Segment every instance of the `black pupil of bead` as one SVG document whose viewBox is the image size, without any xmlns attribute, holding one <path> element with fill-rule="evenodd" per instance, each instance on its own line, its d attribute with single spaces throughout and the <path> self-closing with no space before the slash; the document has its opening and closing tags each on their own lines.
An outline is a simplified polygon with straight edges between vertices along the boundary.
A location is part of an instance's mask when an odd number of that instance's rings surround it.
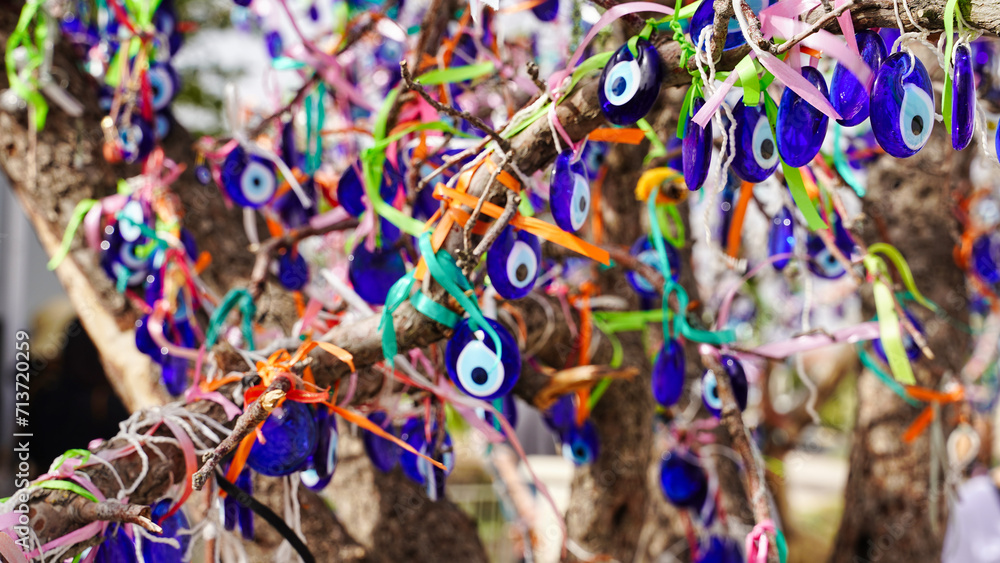
<svg viewBox="0 0 1000 563">
<path fill-rule="evenodd" d="M 761 156 L 765 159 L 769 159 L 773 156 L 774 152 L 774 142 L 770 139 L 765 139 L 762 143 L 760 149 Z"/>
<path fill-rule="evenodd" d="M 580 212 L 582 212 L 586 210 L 587 203 L 585 197 L 581 196 L 578 200 L 578 207 Z"/>
<path fill-rule="evenodd" d="M 586 450 L 581 446 L 579 445 L 575 447 L 574 448 L 574 454 L 576 458 L 581 459 L 585 458 L 586 454 Z"/>
<path fill-rule="evenodd" d="M 625 92 L 627 87 L 627 83 L 625 79 L 621 77 L 617 77 L 612 85 L 612 90 L 615 95 L 621 95 Z"/>
<path fill-rule="evenodd" d="M 911 130 L 913 134 L 917 135 L 921 134 L 924 128 L 923 118 L 918 115 L 912 118 L 911 123 Z"/>
<path fill-rule="evenodd" d="M 525 281 L 528 276 L 528 266 L 525 264 L 520 264 L 516 269 L 515 274 L 518 281 Z"/>
<path fill-rule="evenodd" d="M 474 382 L 479 385 L 482 385 L 486 383 L 488 379 L 488 373 L 485 368 L 481 367 L 477 367 L 472 370 L 471 377 Z"/>
</svg>

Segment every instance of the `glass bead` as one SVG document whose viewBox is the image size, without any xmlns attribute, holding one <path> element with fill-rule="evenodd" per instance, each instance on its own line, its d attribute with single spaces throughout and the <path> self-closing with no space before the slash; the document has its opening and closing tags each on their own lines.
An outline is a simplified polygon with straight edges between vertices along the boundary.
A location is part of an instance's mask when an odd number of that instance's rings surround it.
<svg viewBox="0 0 1000 563">
<path fill-rule="evenodd" d="M 699 190 L 707 179 L 712 153 L 713 127 L 711 121 L 707 122 L 705 128 L 698 125 L 693 119 L 689 119 L 686 126 L 684 138 L 682 142 L 682 170 L 687 188 L 692 191 Z M 691 103 L 691 115 L 696 114 L 704 104 L 704 100 L 700 98 L 694 98 Z"/>
<path fill-rule="evenodd" d="M 652 369 L 651 380 L 654 398 L 661 406 L 668 407 L 677 403 L 682 395 L 685 381 L 685 357 L 683 347 L 678 340 L 669 337 L 664 343 L 657 355 Z"/>
<path fill-rule="evenodd" d="M 368 303 L 374 305 L 384 305 L 392 285 L 406 274 L 405 264 L 401 254 L 397 251 L 384 247 L 368 251 L 363 241 L 353 250 L 348 270 L 349 277 L 355 291 Z"/>
<path fill-rule="evenodd" d="M 835 67 L 830 84 L 830 101 L 832 106 L 842 116 L 838 123 L 844 126 L 855 126 L 869 118 L 869 92 L 850 71 L 839 62 Z M 888 55 L 885 44 L 878 34 L 869 30 L 862 30 L 856 34 L 856 40 L 861 57 L 868 67 L 874 72 L 878 70 Z"/>
<path fill-rule="evenodd" d="M 507 394 L 519 378 L 521 367 L 521 359 L 516 340 L 502 325 L 490 318 L 485 321 L 494 329 L 499 337 L 501 350 L 498 358 L 495 344 L 488 333 L 474 324 L 470 319 L 466 319 L 457 325 L 453 334 L 446 344 L 445 360 L 449 376 L 455 385 L 463 392 L 471 396 L 482 399 L 493 399 Z"/>
<path fill-rule="evenodd" d="M 954 150 L 963 150 L 971 143 L 975 128 L 976 89 L 973 69 L 972 54 L 967 44 L 961 44 L 955 47 L 954 54 L 952 90 L 952 113 L 951 117 L 952 135 L 952 142 Z"/>
<path fill-rule="evenodd" d="M 590 215 L 590 205 L 591 195 L 587 172 L 582 160 L 573 161 L 573 151 L 565 150 L 557 156 L 552 172 L 550 198 L 550 207 L 556 224 L 565 231 L 573 233 L 580 230 Z"/>
<path fill-rule="evenodd" d="M 508 225 L 495 240 L 487 255 L 487 270 L 491 283 L 501 297 L 508 299 L 521 299 L 530 293 L 540 270 L 541 244 L 537 237 L 523 230 L 517 231 Z"/>
<path fill-rule="evenodd" d="M 290 474 L 298 470 L 315 449 L 318 439 L 318 430 L 310 408 L 303 403 L 287 400 L 281 406 L 274 409 L 263 424 L 260 430 L 267 442 L 256 441 L 253 445 L 246 463 L 253 469 L 262 474 L 272 476 L 281 476 Z"/>
<path fill-rule="evenodd" d="M 662 63 L 655 46 L 647 40 L 639 38 L 636 44 L 636 55 L 631 52 L 628 44 L 622 45 L 614 54 L 606 65 L 601 75 L 598 88 L 599 101 L 605 117 L 611 122 L 617 125 L 626 125 L 634 123 L 645 116 L 653 106 L 659 94 L 662 80 Z"/>
<path fill-rule="evenodd" d="M 773 174 L 778 165 L 778 155 L 773 131 L 763 106 L 746 106 L 742 99 L 733 108 L 736 141 L 733 159 L 731 166 L 736 175 L 744 181 L 755 183 L 762 182 Z"/>
<path fill-rule="evenodd" d="M 872 129 L 878 144 L 889 154 L 898 158 L 905 158 L 917 153 L 928 141 L 934 125 L 935 117 L 934 96 L 929 75 L 920 59 L 905 52 L 898 52 L 889 56 L 877 72 L 871 94 L 870 105 L 877 109 L 870 117 Z"/>
<path fill-rule="evenodd" d="M 829 117 L 811 105 L 790 88 L 786 88 L 779 103 L 776 121 L 776 136 L 778 153 L 788 166 L 797 168 L 807 165 L 818 154 L 826 135 Z M 802 70 L 802 74 L 808 82 L 817 87 L 824 97 L 829 98 L 827 84 L 821 73 L 815 67 L 805 66 Z"/>
</svg>

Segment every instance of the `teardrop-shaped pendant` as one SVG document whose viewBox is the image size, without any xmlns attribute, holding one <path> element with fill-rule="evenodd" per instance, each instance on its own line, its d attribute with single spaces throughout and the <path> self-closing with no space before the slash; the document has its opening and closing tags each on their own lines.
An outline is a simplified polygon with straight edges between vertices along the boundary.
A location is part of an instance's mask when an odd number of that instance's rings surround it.
<svg viewBox="0 0 1000 563">
<path fill-rule="evenodd" d="M 832 106 L 842 116 L 838 123 L 844 126 L 852 126 L 857 125 L 868 119 L 870 112 L 869 102 L 870 98 L 868 90 L 849 69 L 838 63 L 835 68 L 830 83 L 830 101 Z M 884 60 L 888 55 L 884 41 L 878 34 L 869 30 L 862 30 L 856 34 L 856 41 L 862 59 L 873 73 L 880 68 Z"/>
<path fill-rule="evenodd" d="M 975 119 L 976 91 L 971 52 L 968 45 L 962 44 L 955 47 L 954 54 L 951 104 L 952 103 L 951 125 L 952 129 L 952 142 L 954 150 L 962 150 L 968 146 L 972 140 L 975 127 Z"/>
<path fill-rule="evenodd" d="M 684 179 L 688 189 L 692 191 L 700 189 L 707 178 L 711 159 L 713 134 L 711 121 L 707 122 L 704 128 L 695 123 L 693 119 L 689 119 L 685 131 L 685 136 L 682 142 L 682 164 Z M 694 98 L 691 103 L 691 115 L 696 114 L 706 102 L 701 98 Z"/>
<path fill-rule="evenodd" d="M 735 126 L 736 145 L 731 168 L 744 181 L 756 183 L 762 182 L 773 174 L 778 165 L 778 155 L 774 134 L 763 106 L 745 106 L 742 98 L 733 109 Z"/>
<path fill-rule="evenodd" d="M 826 135 L 829 117 L 800 96 L 790 88 L 786 88 L 781 98 L 777 113 L 776 126 L 777 147 L 783 161 L 790 167 L 798 168 L 807 165 L 818 154 Z M 815 67 L 806 66 L 801 68 L 803 77 L 820 91 L 824 97 L 829 98 L 829 93 L 825 79 Z"/>
<path fill-rule="evenodd" d="M 673 338 L 668 338 L 664 343 L 657 356 L 652 370 L 651 381 L 654 399 L 662 406 L 668 407 L 677 403 L 683 392 L 685 377 L 685 360 L 684 351 L 679 341 Z"/>
<path fill-rule="evenodd" d="M 776 216 L 773 218 L 768 243 L 769 258 L 782 254 L 792 253 L 795 247 L 794 230 L 794 219 L 791 211 L 787 206 L 783 206 Z M 772 261 L 772 266 L 777 270 L 783 270 L 788 264 L 790 257 L 784 257 Z"/>
<path fill-rule="evenodd" d="M 304 404 L 286 400 L 281 406 L 274 409 L 262 426 L 260 430 L 267 442 L 254 442 L 246 463 L 254 470 L 264 475 L 275 476 L 287 475 L 297 470 L 315 449 L 318 437 L 317 427 L 310 408 Z"/>
<path fill-rule="evenodd" d="M 617 125 L 628 125 L 634 123 L 645 116 L 653 106 L 659 94 L 662 80 L 662 63 L 655 46 L 647 40 L 640 38 L 635 44 L 635 54 L 633 54 L 628 43 L 619 48 L 605 66 L 598 84 L 599 100 L 603 114 L 611 122 Z"/>
<path fill-rule="evenodd" d="M 660 474 L 660 482 L 661 488 L 667 500 L 672 504 L 679 507 L 695 509 L 700 509 L 705 502 L 708 488 L 707 475 L 695 456 L 689 452 L 669 452 L 661 463 Z"/>
<path fill-rule="evenodd" d="M 934 97 L 928 73 L 920 59 L 906 52 L 897 52 L 888 57 L 876 74 L 871 93 L 870 106 L 878 109 L 871 114 L 872 131 L 879 145 L 889 154 L 898 158 L 905 158 L 916 154 L 928 141 L 934 125 L 935 115 Z"/>
</svg>

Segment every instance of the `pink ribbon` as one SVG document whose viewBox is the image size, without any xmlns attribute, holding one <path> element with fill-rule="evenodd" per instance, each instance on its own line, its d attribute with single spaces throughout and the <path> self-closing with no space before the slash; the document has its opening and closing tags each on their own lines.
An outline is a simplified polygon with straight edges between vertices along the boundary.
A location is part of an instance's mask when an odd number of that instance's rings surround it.
<svg viewBox="0 0 1000 563">
<path fill-rule="evenodd" d="M 745 546 L 746 556 L 748 563 L 766 563 L 769 544 L 767 532 L 776 533 L 775 527 L 772 521 L 769 519 L 758 523 L 746 537 Z"/>
<path fill-rule="evenodd" d="M 0 553 L 4 558 L 11 563 L 28 563 L 27 558 L 20 548 L 15 542 L 13 538 L 5 532 L 0 532 Z M 11 513 L 12 515 L 16 515 L 16 513 Z"/>
</svg>

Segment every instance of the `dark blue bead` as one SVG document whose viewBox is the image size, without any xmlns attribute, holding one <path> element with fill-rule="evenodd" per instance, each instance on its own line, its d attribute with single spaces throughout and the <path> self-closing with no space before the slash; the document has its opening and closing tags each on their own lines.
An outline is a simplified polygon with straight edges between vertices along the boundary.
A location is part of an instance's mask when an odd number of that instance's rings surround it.
<svg viewBox="0 0 1000 563">
<path fill-rule="evenodd" d="M 150 316 L 146 315 L 136 322 L 135 335 L 135 343 L 138 350 L 143 353 L 155 359 L 161 355 L 160 348 L 153 340 L 149 332 L 148 325 Z"/>
<path fill-rule="evenodd" d="M 563 457 L 578 466 L 592 463 L 599 455 L 599 440 L 596 428 L 590 419 L 584 421 L 583 426 L 577 426 L 574 421 L 561 435 L 562 441 L 562 453 Z"/>
<path fill-rule="evenodd" d="M 575 232 L 582 228 L 590 214 L 590 205 L 591 195 L 587 172 L 581 159 L 573 162 L 573 151 L 565 150 L 557 156 L 553 170 L 551 182 L 550 205 L 556 224 L 566 232 Z"/>
<path fill-rule="evenodd" d="M 392 470 L 398 462 L 401 450 L 397 445 L 371 432 L 364 432 L 363 441 L 366 452 L 375 467 L 384 473 Z M 383 411 L 377 411 L 368 415 L 368 419 L 373 423 L 383 428 L 388 433 L 394 435 L 398 434 L 395 426 L 388 422 L 388 416 Z"/>
<path fill-rule="evenodd" d="M 711 121 L 707 122 L 704 128 L 695 123 L 693 119 L 689 119 L 685 131 L 685 136 L 682 143 L 682 170 L 687 188 L 692 191 L 700 189 L 707 178 L 712 154 L 713 127 Z M 694 98 L 691 103 L 691 115 L 696 114 L 705 103 L 702 98 Z"/>
<path fill-rule="evenodd" d="M 975 114 L 976 96 L 975 77 L 972 66 L 972 58 L 970 48 L 965 44 L 959 44 L 954 51 L 954 62 L 952 86 L 952 113 L 951 117 L 952 135 L 952 142 L 954 150 L 962 150 L 968 146 L 972 140 L 975 127 Z"/>
<path fill-rule="evenodd" d="M 195 173 L 197 181 L 203 185 L 208 185 L 212 181 L 212 177 L 211 172 L 208 167 L 203 165 L 200 165 L 195 168 Z"/>
<path fill-rule="evenodd" d="M 869 117 L 869 101 L 870 97 L 867 89 L 859 81 L 850 70 L 839 63 L 835 67 L 830 86 L 830 101 L 832 106 L 842 116 L 838 123 L 844 126 L 852 126 L 860 124 Z M 856 34 L 856 40 L 862 59 L 873 72 L 877 71 L 881 66 L 884 60 L 888 56 L 885 44 L 878 34 L 869 30 L 862 30 Z"/>
<path fill-rule="evenodd" d="M 446 345 L 445 360 L 449 376 L 454 384 L 464 393 L 480 399 L 493 399 L 507 394 L 517 381 L 521 368 L 521 357 L 516 341 L 504 327 L 497 322 L 490 319 L 485 320 L 496 332 L 499 337 L 501 349 L 498 362 L 496 346 L 489 334 L 473 323 L 470 319 L 465 319 L 457 327 Z M 482 338 L 477 337 L 481 332 Z"/>
<path fill-rule="evenodd" d="M 278 258 L 277 262 L 278 266 L 277 276 L 280 283 L 286 288 L 293 291 L 301 290 L 305 286 L 309 280 L 309 267 L 301 253 L 288 250 Z"/>
<path fill-rule="evenodd" d="M 904 348 L 907 358 L 912 361 L 918 358 L 921 354 L 921 350 L 907 330 L 900 326 Z M 872 341 L 874 353 L 884 362 L 888 364 L 888 361 L 881 339 L 878 338 Z M 919 333 L 923 335 L 923 329 L 921 324 L 917 318 L 907 310 L 904 311 L 908 320 Z"/>
<path fill-rule="evenodd" d="M 339 435 L 336 417 L 325 405 L 316 405 L 314 416 L 318 433 L 317 443 L 315 449 L 306 462 L 300 474 L 300 478 L 305 485 L 312 490 L 319 491 L 323 490 L 332 479 L 336 466 L 336 457 Z"/>
<path fill-rule="evenodd" d="M 365 189 L 358 174 L 361 170 L 360 161 L 354 166 L 348 167 L 338 183 L 337 190 L 338 203 L 349 213 L 353 216 L 358 217 L 365 211 L 365 205 L 362 198 L 365 194 Z M 380 195 L 382 199 L 391 205 L 398 190 L 398 184 L 391 178 L 388 166 L 380 187 Z"/>
<path fill-rule="evenodd" d="M 806 241 L 807 252 L 811 258 L 808 263 L 809 270 L 819 277 L 829 279 L 837 279 L 846 273 L 845 268 L 829 249 L 818 235 L 810 232 Z M 835 216 L 833 223 L 835 245 L 845 258 L 850 259 L 855 244 L 843 227 L 840 218 Z"/>
<path fill-rule="evenodd" d="M 745 106 L 742 99 L 736 105 L 733 110 L 735 124 L 736 148 L 731 166 L 736 175 L 748 182 L 759 183 L 770 177 L 778 166 L 778 154 L 772 129 L 763 106 Z"/>
<path fill-rule="evenodd" d="M 151 124 L 140 116 L 132 115 L 128 126 L 122 121 L 118 122 L 119 142 L 119 149 L 124 162 L 133 163 L 144 160 L 150 153 L 155 143 L 155 133 Z"/>
<path fill-rule="evenodd" d="M 423 419 L 414 418 L 407 421 L 402 428 L 401 437 L 406 443 L 425 456 L 430 457 L 445 465 L 447 472 L 443 472 L 430 464 L 427 460 L 405 450 L 401 452 L 400 465 L 405 475 L 418 484 L 427 484 L 429 474 L 433 469 L 435 481 L 438 486 L 443 485 L 444 479 L 450 473 L 454 466 L 454 455 L 452 451 L 452 439 L 446 431 L 442 441 L 436 452 L 434 446 L 438 438 L 438 427 L 436 423 L 432 425 L 430 436 L 431 443 L 428 443 Z"/>
<path fill-rule="evenodd" d="M 678 340 L 669 337 L 658 352 L 652 371 L 651 380 L 654 398 L 661 406 L 668 407 L 676 404 L 682 395 L 685 379 L 685 357 L 683 347 Z"/>
<path fill-rule="evenodd" d="M 273 59 L 280 57 L 283 52 L 283 41 L 279 31 L 269 31 L 264 38 L 268 54 Z"/>
<path fill-rule="evenodd" d="M 559 0 L 545 0 L 539 4 L 532 7 L 531 10 L 537 19 L 543 22 L 551 22 L 557 18 L 559 9 Z"/>
<path fill-rule="evenodd" d="M 713 26 L 715 14 L 713 2 L 703 1 L 691 18 L 689 31 L 692 43 L 697 45 L 702 32 L 705 28 Z M 745 44 L 745 39 L 739 26 L 738 20 L 731 16 L 728 26 L 728 31 L 723 50 L 728 50 Z M 769 5 L 770 0 L 748 0 L 747 3 L 754 13 L 759 14 L 761 10 Z M 706 44 L 705 49 L 710 48 Z"/>
<path fill-rule="evenodd" d="M 917 153 L 928 141 L 934 125 L 935 113 L 934 97 L 929 76 L 922 62 L 916 57 L 904 52 L 898 52 L 889 56 L 876 74 L 870 101 L 871 106 L 878 109 L 871 114 L 871 126 L 878 144 L 889 154 L 898 158 L 905 158 Z"/>
<path fill-rule="evenodd" d="M 286 227 L 293 229 L 306 226 L 310 218 L 316 215 L 318 206 L 314 179 L 310 178 L 300 184 L 308 199 L 314 204 L 306 209 L 297 195 L 292 189 L 275 198 L 272 207 Z"/>
<path fill-rule="evenodd" d="M 175 397 L 181 395 L 187 387 L 188 383 L 188 379 L 187 374 L 189 365 L 189 361 L 184 358 L 171 355 L 161 356 L 161 377 L 165 386 L 170 394 Z"/>
<path fill-rule="evenodd" d="M 564 394 L 559 397 L 548 409 L 543 415 L 544 422 L 553 430 L 561 434 L 575 424 L 576 414 L 576 409 L 573 402 L 573 395 L 569 394 Z"/>
<path fill-rule="evenodd" d="M 308 9 L 308 15 L 310 19 L 314 22 L 318 22 L 320 18 L 320 14 L 318 8 L 315 4 L 311 4 Z"/>
<path fill-rule="evenodd" d="M 114 523 L 110 525 L 108 529 L 105 533 L 105 540 L 96 548 L 97 552 L 93 563 L 130 563 L 137 562 L 138 560 L 134 543 L 125 533 L 121 524 Z"/>
<path fill-rule="evenodd" d="M 719 359 L 722 366 L 729 378 L 733 393 L 740 411 L 745 410 L 748 400 L 748 382 L 742 365 L 735 357 L 724 355 Z M 703 375 L 702 384 L 702 392 L 703 402 L 709 412 L 718 418 L 721 413 L 723 405 L 718 393 L 717 382 L 717 374 L 710 370 Z"/>
<path fill-rule="evenodd" d="M 660 471 L 660 482 L 661 488 L 667 500 L 672 504 L 678 507 L 699 510 L 705 503 L 708 487 L 707 476 L 704 470 L 692 453 L 669 452 L 662 461 Z"/>
<path fill-rule="evenodd" d="M 251 509 L 242 505 L 238 505 L 236 513 L 242 537 L 247 540 L 252 541 L 254 538 L 254 515 Z M 252 474 L 249 468 L 244 468 L 237 477 L 235 484 L 238 488 L 249 495 L 253 495 Z"/>
<path fill-rule="evenodd" d="M 110 233 L 106 233 L 101 245 L 101 264 L 106 274 L 117 284 L 119 277 L 124 277 L 126 281 L 126 287 L 140 287 L 146 279 L 149 269 L 149 259 L 138 255 L 139 249 L 146 241 L 145 236 L 130 242 L 123 239 L 120 228 L 116 225 L 112 229 Z"/>
<path fill-rule="evenodd" d="M 776 216 L 772 219 L 772 223 L 769 235 L 768 248 L 770 258 L 779 254 L 792 253 L 795 247 L 794 228 L 794 219 L 791 211 L 787 206 L 783 206 Z M 772 262 L 772 266 L 777 270 L 783 270 L 791 259 L 787 257 Z"/>
<path fill-rule="evenodd" d="M 1000 283 L 1000 237 L 995 233 L 989 233 L 980 236 L 973 243 L 971 254 L 972 256 L 972 268 L 979 278 L 988 284 L 996 284 Z"/>
<path fill-rule="evenodd" d="M 657 252 L 647 236 L 641 236 L 631 247 L 630 254 L 642 262 L 654 268 L 663 275 L 663 271 Z M 626 273 L 626 279 L 632 287 L 640 296 L 651 299 L 658 297 L 660 294 L 652 284 L 639 274 L 631 270 Z M 675 281 L 679 280 L 681 265 L 680 256 L 676 249 L 670 244 L 665 244 L 667 257 L 671 272 L 671 276 Z"/>
<path fill-rule="evenodd" d="M 894 45 L 901 35 L 901 30 L 894 27 L 882 27 L 878 33 L 883 40 L 885 46 L 888 52 L 891 52 Z"/>
<path fill-rule="evenodd" d="M 251 4 L 252 0 L 233 0 L 236 5 L 243 7 L 247 7 Z"/>
<path fill-rule="evenodd" d="M 440 209 L 441 201 L 436 199 L 433 195 L 434 191 L 432 187 L 427 186 L 418 193 L 413 205 L 413 214 L 415 218 L 426 220 L 432 216 Z"/>
<path fill-rule="evenodd" d="M 666 147 L 668 154 L 671 153 L 677 152 L 677 156 L 666 163 L 666 166 L 678 172 L 683 172 L 683 140 L 677 137 L 673 137 L 667 142 Z"/>
<path fill-rule="evenodd" d="M 499 295 L 506 299 L 520 299 L 529 294 L 533 287 L 540 269 L 541 245 L 537 237 L 523 230 L 517 231 L 508 225 L 497 238 L 487 254 L 487 270 L 492 284 Z"/>
<path fill-rule="evenodd" d="M 662 65 L 658 52 L 652 43 L 644 39 L 639 39 L 636 44 L 637 53 L 633 56 L 628 44 L 622 45 L 609 60 L 602 73 L 598 88 L 599 99 L 603 115 L 611 122 L 618 125 L 632 124 L 645 116 L 653 106 L 659 94 L 662 76 Z"/>
<path fill-rule="evenodd" d="M 157 62 L 153 62 L 150 66 L 147 72 L 147 78 L 149 82 L 151 93 L 151 101 L 154 111 L 160 111 L 166 109 L 174 98 L 180 91 L 180 85 L 179 78 L 176 72 L 169 63 Z"/>
<path fill-rule="evenodd" d="M 348 271 L 350 280 L 356 292 L 367 302 L 373 305 L 383 305 L 393 284 L 406 274 L 405 264 L 401 254 L 393 249 L 385 247 L 368 252 L 363 241 L 354 250 L 351 257 Z"/>
<path fill-rule="evenodd" d="M 827 131 L 829 117 L 811 105 L 790 88 L 786 88 L 781 98 L 776 119 L 776 134 L 778 151 L 785 163 L 796 168 L 807 165 L 819 152 Z M 808 82 L 817 87 L 824 97 L 829 97 L 827 85 L 821 73 L 815 67 L 805 66 L 802 70 L 802 74 Z"/>
<path fill-rule="evenodd" d="M 180 547 L 176 548 L 168 544 L 149 541 L 144 539 L 142 543 L 142 552 L 144 561 L 150 563 L 180 563 L 186 555 L 191 536 L 185 533 L 181 534 L 177 532 L 190 529 L 189 522 L 181 509 L 166 519 L 162 519 L 171 507 L 171 501 L 166 499 L 157 502 L 152 507 L 152 520 L 160 525 L 163 530 L 161 537 L 176 539 Z"/>
<path fill-rule="evenodd" d="M 255 442 L 246 461 L 250 468 L 262 474 L 272 476 L 281 476 L 290 474 L 299 469 L 315 449 L 318 438 L 318 431 L 310 408 L 302 403 L 287 400 L 271 413 L 260 429 L 267 443 Z"/>
<path fill-rule="evenodd" d="M 500 403 L 500 413 L 507 421 L 512 428 L 516 428 L 518 417 L 516 403 L 512 393 L 509 393 L 500 398 L 493 400 L 494 406 L 499 399 Z M 481 411 L 477 408 L 477 413 L 487 424 L 501 432 L 503 432 L 502 426 L 495 419 L 491 411 Z"/>
<path fill-rule="evenodd" d="M 695 563 L 744 563 L 744 558 L 739 544 L 731 539 L 712 536 L 707 543 L 707 545 L 702 545 L 699 549 L 698 557 Z"/>
<path fill-rule="evenodd" d="M 278 188 L 278 183 L 274 164 L 271 161 L 249 153 L 238 145 L 226 157 L 221 172 L 221 179 L 227 195 L 238 205 L 251 208 L 259 208 L 271 202 Z"/>
<path fill-rule="evenodd" d="M 281 137 L 281 156 L 285 163 L 290 167 L 294 167 L 298 166 L 300 156 L 296 146 L 295 130 L 294 123 L 291 119 L 282 124 Z"/>
</svg>

